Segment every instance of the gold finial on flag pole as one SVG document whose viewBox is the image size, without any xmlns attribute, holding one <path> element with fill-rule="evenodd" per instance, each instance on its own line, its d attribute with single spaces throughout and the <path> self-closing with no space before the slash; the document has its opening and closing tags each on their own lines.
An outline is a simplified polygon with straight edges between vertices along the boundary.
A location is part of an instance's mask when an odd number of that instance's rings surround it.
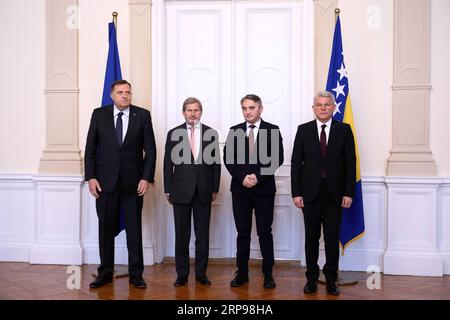
<svg viewBox="0 0 450 320">
<path fill-rule="evenodd" d="M 113 20 L 113 22 L 115 26 L 115 27 L 117 31 L 117 20 L 118 14 L 117 12 L 113 12 L 112 14 Z"/>
<path fill-rule="evenodd" d="M 335 19 L 336 21 L 340 13 L 340 9 L 338 8 L 337 7 L 334 11 L 335 15 Z"/>
</svg>

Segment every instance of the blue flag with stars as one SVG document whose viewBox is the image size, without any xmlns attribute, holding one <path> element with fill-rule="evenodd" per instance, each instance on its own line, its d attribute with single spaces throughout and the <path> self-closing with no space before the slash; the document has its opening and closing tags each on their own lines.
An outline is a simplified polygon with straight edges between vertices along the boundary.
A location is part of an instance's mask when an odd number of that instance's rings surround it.
<svg viewBox="0 0 450 320">
<path fill-rule="evenodd" d="M 332 92 L 336 99 L 336 111 L 333 117 L 336 120 L 346 123 L 350 125 L 354 134 L 356 157 L 356 176 L 355 195 L 351 207 L 347 209 L 343 209 L 339 238 L 341 249 L 343 254 L 348 245 L 353 241 L 363 236 L 365 231 L 363 203 L 359 154 L 353 117 L 352 107 L 349 92 L 349 87 L 348 76 L 344 61 L 344 54 L 342 42 L 340 19 L 338 15 L 335 27 L 332 51 L 329 68 L 326 90 Z"/>
</svg>

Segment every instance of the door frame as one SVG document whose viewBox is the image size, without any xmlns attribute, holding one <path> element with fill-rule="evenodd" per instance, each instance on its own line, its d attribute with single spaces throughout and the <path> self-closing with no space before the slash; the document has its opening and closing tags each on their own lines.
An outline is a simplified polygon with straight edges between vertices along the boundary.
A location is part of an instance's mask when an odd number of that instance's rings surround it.
<svg viewBox="0 0 450 320">
<path fill-rule="evenodd" d="M 172 0 L 153 0 L 151 14 L 151 52 L 152 70 L 151 74 L 152 110 L 153 125 L 154 127 L 158 152 L 156 179 L 153 201 L 154 216 L 152 220 L 154 224 L 152 227 L 155 250 L 154 251 L 156 264 L 160 262 L 164 259 L 167 245 L 167 221 L 166 217 L 167 209 L 167 205 L 162 181 L 163 177 L 162 170 L 163 166 L 164 148 L 167 130 L 166 93 L 166 46 L 167 48 L 166 40 L 167 36 L 166 29 L 166 3 Z M 285 0 L 285 2 L 303 2 L 304 8 L 302 26 L 304 40 L 302 44 L 301 54 L 303 55 L 305 61 L 311 61 L 303 67 L 303 72 L 301 76 L 306 87 L 298 89 L 303 93 L 298 105 L 303 106 L 309 106 L 314 92 L 314 72 L 315 68 L 314 53 L 314 0 Z M 311 118 L 311 109 L 305 107 L 295 112 L 299 119 L 293 119 L 294 122 L 303 123 Z M 280 169 L 280 176 L 286 179 L 289 174 L 290 168 L 290 158 Z M 234 7 L 239 0 L 229 0 Z M 303 260 L 304 256 L 299 256 L 299 259 Z M 263 3 L 268 1 L 260 1 Z"/>
</svg>

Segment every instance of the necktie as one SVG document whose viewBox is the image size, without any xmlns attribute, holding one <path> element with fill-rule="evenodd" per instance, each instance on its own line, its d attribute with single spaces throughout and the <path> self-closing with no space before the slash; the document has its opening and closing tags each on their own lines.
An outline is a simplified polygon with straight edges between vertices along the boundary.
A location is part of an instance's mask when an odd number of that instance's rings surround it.
<svg viewBox="0 0 450 320">
<path fill-rule="evenodd" d="M 122 144 L 123 134 L 123 125 L 122 118 L 123 112 L 119 112 L 117 116 L 116 127 L 116 135 L 119 146 L 123 145 Z"/>
<path fill-rule="evenodd" d="M 327 149 L 326 140 L 326 133 L 325 131 L 326 125 L 324 124 L 321 126 L 322 128 L 320 136 L 320 141 L 322 157 L 324 160 L 326 157 L 326 151 L 327 153 L 326 147 Z M 321 172 L 321 177 L 324 179 L 326 176 L 326 172 L 324 167 L 322 165 Z"/>
<path fill-rule="evenodd" d="M 195 160 L 196 153 L 195 146 L 196 146 L 195 139 L 195 127 L 191 126 L 190 128 L 191 130 L 190 139 L 190 143 L 192 154 Z"/>
<path fill-rule="evenodd" d="M 252 155 L 254 151 L 255 146 L 254 131 L 255 125 L 250 125 L 249 128 L 250 128 L 248 137 L 249 147 L 249 154 Z"/>
<path fill-rule="evenodd" d="M 326 141 L 326 133 L 325 131 L 326 125 L 324 124 L 321 126 L 322 128 L 320 136 L 320 141 L 322 156 L 324 158 L 326 158 L 326 154 L 327 150 L 326 151 L 327 146 Z"/>
</svg>

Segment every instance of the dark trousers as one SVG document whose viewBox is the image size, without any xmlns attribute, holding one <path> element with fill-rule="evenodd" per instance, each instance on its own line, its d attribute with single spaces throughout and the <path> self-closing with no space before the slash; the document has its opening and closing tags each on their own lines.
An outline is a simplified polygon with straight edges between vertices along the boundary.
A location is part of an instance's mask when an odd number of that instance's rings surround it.
<svg viewBox="0 0 450 320">
<path fill-rule="evenodd" d="M 177 275 L 181 277 L 187 277 L 190 271 L 189 258 L 189 245 L 191 234 L 191 218 L 193 213 L 195 240 L 195 270 L 196 276 L 201 276 L 206 275 L 209 253 L 209 232 L 211 209 L 211 203 L 204 204 L 200 201 L 197 190 L 192 200 L 189 204 L 181 204 L 173 203 L 175 230 L 175 260 Z"/>
<path fill-rule="evenodd" d="M 251 229 L 252 227 L 252 215 L 254 210 L 255 214 L 257 233 L 259 240 L 260 248 L 263 260 L 262 263 L 262 272 L 266 275 L 271 275 L 274 263 L 274 254 L 272 228 L 275 194 L 268 194 L 260 195 L 253 193 L 246 194 L 232 193 L 233 213 L 237 231 L 237 245 L 236 262 L 239 273 L 248 274 L 248 262 L 250 255 Z"/>
<path fill-rule="evenodd" d="M 306 202 L 303 209 L 305 229 L 305 243 L 306 261 L 307 267 L 306 276 L 309 281 L 316 281 L 319 276 L 319 267 L 317 263 L 319 255 L 319 242 L 321 234 L 321 226 L 323 226 L 323 230 L 325 246 L 326 262 L 323 268 L 323 272 L 328 282 L 336 282 L 339 260 L 339 226 L 342 209 L 341 204 L 333 201 L 329 195 L 324 181 L 322 180 L 318 196 L 312 202 Z"/>
<path fill-rule="evenodd" d="M 144 270 L 143 258 L 142 235 L 142 215 L 143 197 L 138 196 L 136 190 L 129 192 L 124 191 L 120 180 L 113 192 L 101 192 L 99 199 L 96 200 L 96 206 L 99 223 L 99 247 L 101 264 L 98 269 L 98 274 L 102 276 L 109 276 L 113 274 L 114 266 L 114 244 L 115 236 L 119 222 L 120 208 L 123 208 L 125 225 L 128 254 L 128 267 L 130 277 L 141 276 Z"/>
</svg>

